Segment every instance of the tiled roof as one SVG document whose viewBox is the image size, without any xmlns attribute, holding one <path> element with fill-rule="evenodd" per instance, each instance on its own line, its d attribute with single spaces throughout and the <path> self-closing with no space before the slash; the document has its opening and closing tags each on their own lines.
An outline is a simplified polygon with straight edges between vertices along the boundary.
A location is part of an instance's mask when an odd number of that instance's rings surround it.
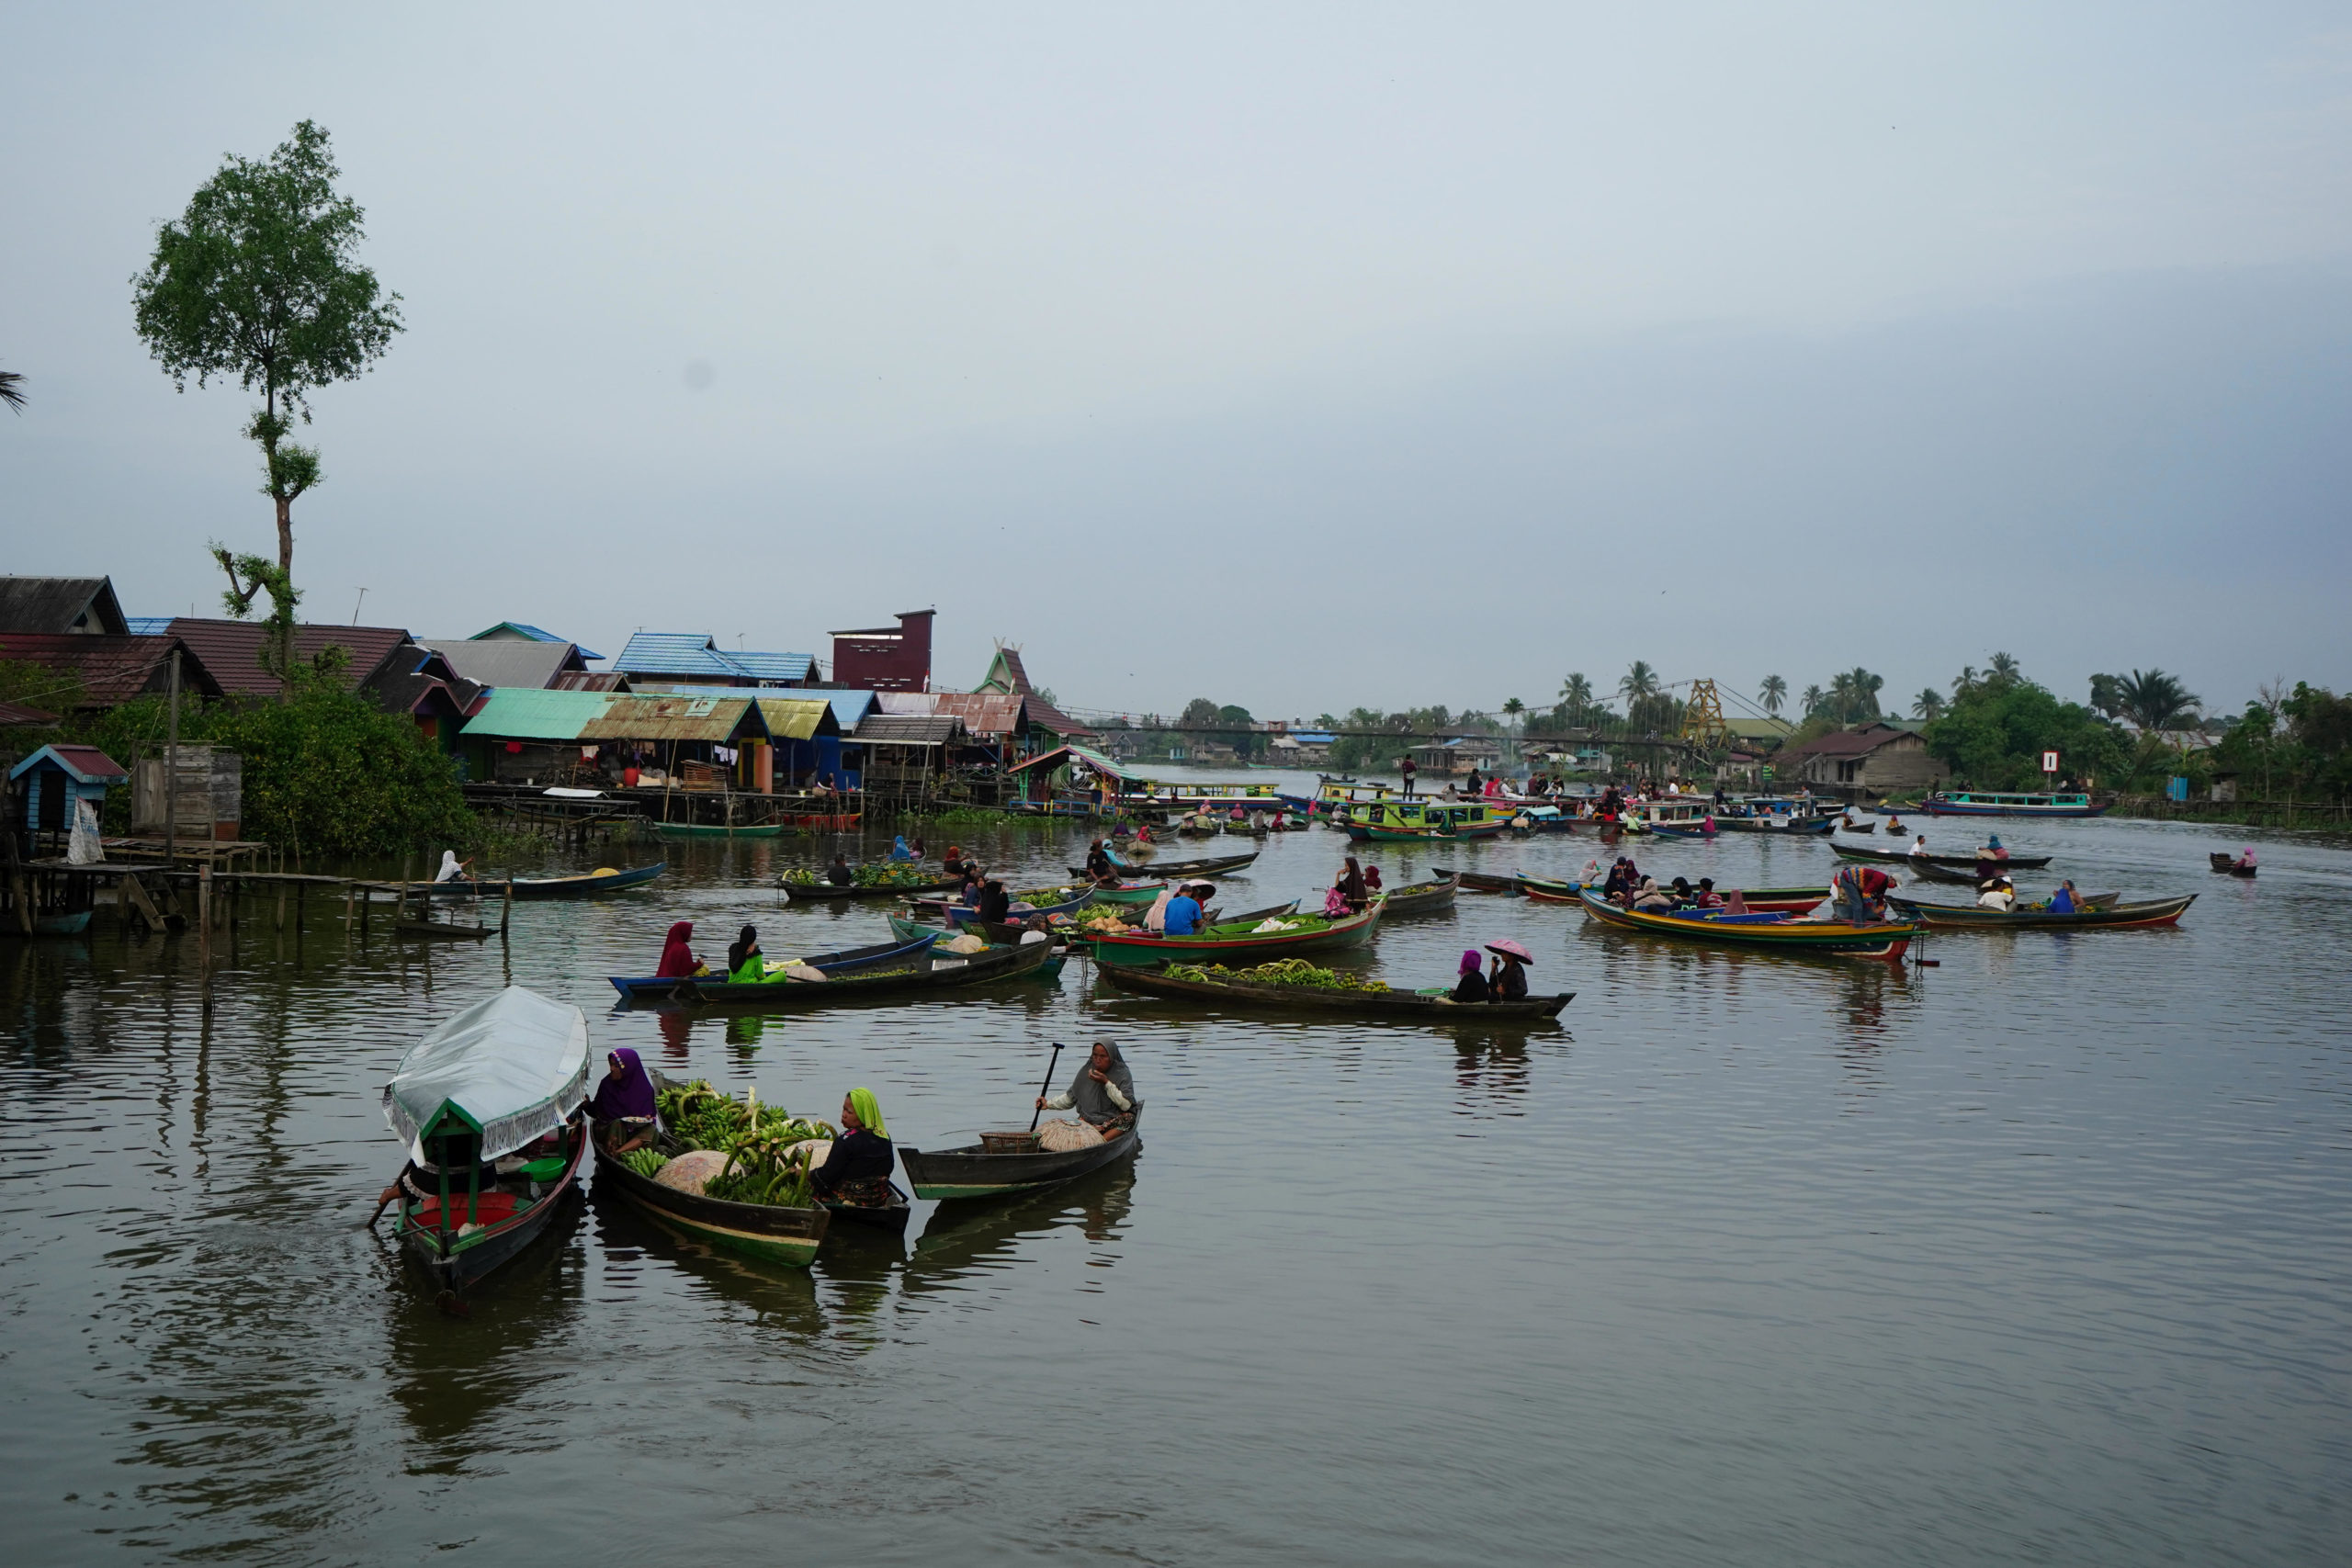
<svg viewBox="0 0 2352 1568">
<path fill-rule="evenodd" d="M 1841 756 L 1849 757 L 1867 754 L 1891 742 L 1916 736 L 1916 731 L 1881 724 L 1874 724 L 1859 730 L 1830 731 L 1809 741 L 1782 748 L 1779 755 L 1780 760 L 1792 760 L 1807 755 Z"/>
<path fill-rule="evenodd" d="M 149 692 L 161 693 L 169 689 L 169 656 L 175 648 L 182 649 L 181 679 L 184 691 L 201 696 L 222 696 L 223 689 L 205 660 L 178 637 L 55 634 L 0 633 L 0 660 L 34 664 L 59 675 L 58 696 L 63 700 L 78 689 L 78 703 L 85 707 L 114 707 Z M 35 690 L 21 694 L 38 699 L 44 694 Z"/>
<path fill-rule="evenodd" d="M 35 727 L 50 725 L 59 721 L 61 716 L 15 703 L 0 702 L 0 727 Z"/>
<path fill-rule="evenodd" d="M 814 660 L 808 654 L 720 650 L 707 634 L 635 633 L 612 665 L 616 671 L 651 676 L 691 675 L 749 682 L 808 680 Z"/>
<path fill-rule="evenodd" d="M 276 697 L 281 692 L 281 682 L 262 669 L 260 655 L 267 631 L 261 622 L 176 616 L 170 624 L 171 634 L 183 639 L 202 660 L 228 695 Z M 332 645 L 345 649 L 351 656 L 346 674 L 352 686 L 364 687 L 385 670 L 398 649 L 411 642 L 408 632 L 396 627 L 303 625 L 295 627 L 295 657 L 308 661 Z"/>
<path fill-rule="evenodd" d="M 107 577 L 0 576 L 0 631 L 119 636 L 130 632 Z"/>
</svg>

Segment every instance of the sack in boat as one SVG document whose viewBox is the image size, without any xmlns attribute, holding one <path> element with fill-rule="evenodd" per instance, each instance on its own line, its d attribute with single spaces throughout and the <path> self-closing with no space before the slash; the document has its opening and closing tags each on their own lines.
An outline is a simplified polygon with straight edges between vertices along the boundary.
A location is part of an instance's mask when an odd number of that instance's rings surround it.
<svg viewBox="0 0 2352 1568">
<path fill-rule="evenodd" d="M 1275 932 L 1297 929 L 1295 922 L 1284 922 L 1277 918 L 1269 918 L 1253 929 L 1253 933 Z"/>
<path fill-rule="evenodd" d="M 989 945 L 986 940 L 975 934 L 966 933 L 943 942 L 934 942 L 934 951 L 961 954 L 969 954 L 984 952 Z"/>
<path fill-rule="evenodd" d="M 1071 1152 L 1093 1146 L 1104 1141 L 1101 1134 L 1081 1120 L 1056 1120 L 1045 1122 L 1037 1132 L 1038 1147 L 1045 1152 Z"/>
<path fill-rule="evenodd" d="M 723 1171 L 729 1156 L 725 1153 L 714 1150 L 694 1150 L 674 1156 L 662 1166 L 653 1178 L 657 1184 L 690 1194 L 701 1195 L 707 1181 Z"/>
<path fill-rule="evenodd" d="M 830 1139 L 806 1139 L 789 1145 L 784 1152 L 783 1160 L 788 1166 L 797 1156 L 804 1156 L 804 1168 L 814 1169 L 824 1165 L 830 1154 L 833 1141 Z"/>
<path fill-rule="evenodd" d="M 828 980 L 829 976 L 822 971 L 805 964 L 796 963 L 786 965 L 784 975 L 790 980 L 807 982 L 820 982 Z"/>
</svg>

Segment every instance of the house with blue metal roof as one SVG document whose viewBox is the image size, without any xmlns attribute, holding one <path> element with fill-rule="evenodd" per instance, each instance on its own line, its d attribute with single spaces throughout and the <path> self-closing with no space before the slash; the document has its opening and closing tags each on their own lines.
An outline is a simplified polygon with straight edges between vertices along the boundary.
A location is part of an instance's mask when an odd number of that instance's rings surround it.
<svg viewBox="0 0 2352 1568">
<path fill-rule="evenodd" d="M 809 654 L 722 649 L 709 634 L 639 632 L 632 636 L 621 655 L 613 661 L 613 671 L 628 675 L 635 690 L 710 686 L 765 688 L 807 686 L 822 677 L 815 660 Z"/>
<path fill-rule="evenodd" d="M 467 640 L 478 642 L 495 641 L 519 641 L 570 644 L 569 640 L 530 624 L 504 621 L 475 634 Z M 603 655 L 574 644 L 581 658 L 587 660 L 600 660 Z"/>
</svg>

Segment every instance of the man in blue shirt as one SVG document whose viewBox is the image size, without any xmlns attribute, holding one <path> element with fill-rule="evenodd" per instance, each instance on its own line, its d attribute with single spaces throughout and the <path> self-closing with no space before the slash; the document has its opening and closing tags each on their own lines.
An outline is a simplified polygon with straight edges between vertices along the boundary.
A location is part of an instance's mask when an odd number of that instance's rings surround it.
<svg viewBox="0 0 2352 1568">
<path fill-rule="evenodd" d="M 1203 916 L 1202 905 L 1193 896 L 1201 885 L 1189 885 L 1179 891 L 1178 895 L 1169 902 L 1164 912 L 1164 931 L 1167 936 L 1172 937 L 1194 935 L 1199 931 Z"/>
</svg>

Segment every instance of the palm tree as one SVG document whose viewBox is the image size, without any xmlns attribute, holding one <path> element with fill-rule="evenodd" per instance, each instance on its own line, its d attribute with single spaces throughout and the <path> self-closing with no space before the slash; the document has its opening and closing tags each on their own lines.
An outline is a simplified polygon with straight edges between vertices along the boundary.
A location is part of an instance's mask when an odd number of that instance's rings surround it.
<svg viewBox="0 0 2352 1568">
<path fill-rule="evenodd" d="M 1572 726 L 1581 726 L 1593 704 L 1594 691 L 1589 679 L 1579 671 L 1566 676 L 1560 690 L 1559 700 L 1565 722 Z"/>
<path fill-rule="evenodd" d="M 1972 666 L 1963 666 L 1962 671 L 1952 683 L 1954 697 L 1963 696 L 1974 691 L 1980 683 L 1981 674 Z"/>
<path fill-rule="evenodd" d="M 2014 685 L 2023 678 L 2018 660 L 2005 652 L 1996 652 L 1991 657 L 1990 667 L 1986 678 L 1988 682 L 2005 686 Z"/>
<path fill-rule="evenodd" d="M 2143 672 L 2135 669 L 2129 677 L 2117 678 L 2115 693 L 2120 714 L 2143 733 L 2174 728 L 2174 721 L 2194 712 L 2201 700 L 2187 691 L 2179 680 L 2155 668 Z"/>
<path fill-rule="evenodd" d="M 0 371 L 0 404 L 5 404 L 13 410 L 20 412 L 25 401 L 22 387 L 24 378 L 21 373 Z"/>
<path fill-rule="evenodd" d="M 1806 686 L 1800 697 L 1805 716 L 1809 718 L 1819 714 L 1828 702 L 1828 694 L 1817 684 Z"/>
<path fill-rule="evenodd" d="M 1526 710 L 1526 705 L 1521 699 L 1514 697 L 1506 701 L 1500 709 L 1513 728 L 1521 728 L 1520 722 L 1521 716 Z"/>
<path fill-rule="evenodd" d="M 1941 694 L 1932 687 L 1926 687 L 1913 700 L 1913 716 L 1923 721 L 1932 721 L 1942 714 L 1947 705 Z"/>
<path fill-rule="evenodd" d="M 1787 697 L 1788 686 L 1785 679 L 1776 673 L 1766 677 L 1759 691 L 1759 698 L 1767 713 L 1776 717 L 1779 714 Z"/>
<path fill-rule="evenodd" d="M 1660 688 L 1657 671 L 1645 661 L 1636 660 L 1619 682 L 1618 691 L 1627 700 L 1629 706 L 1644 698 L 1655 695 Z"/>
<path fill-rule="evenodd" d="M 1883 685 L 1883 678 L 1858 666 L 1843 677 L 1849 683 L 1849 722 L 1878 718 L 1882 715 L 1877 694 Z"/>
</svg>

